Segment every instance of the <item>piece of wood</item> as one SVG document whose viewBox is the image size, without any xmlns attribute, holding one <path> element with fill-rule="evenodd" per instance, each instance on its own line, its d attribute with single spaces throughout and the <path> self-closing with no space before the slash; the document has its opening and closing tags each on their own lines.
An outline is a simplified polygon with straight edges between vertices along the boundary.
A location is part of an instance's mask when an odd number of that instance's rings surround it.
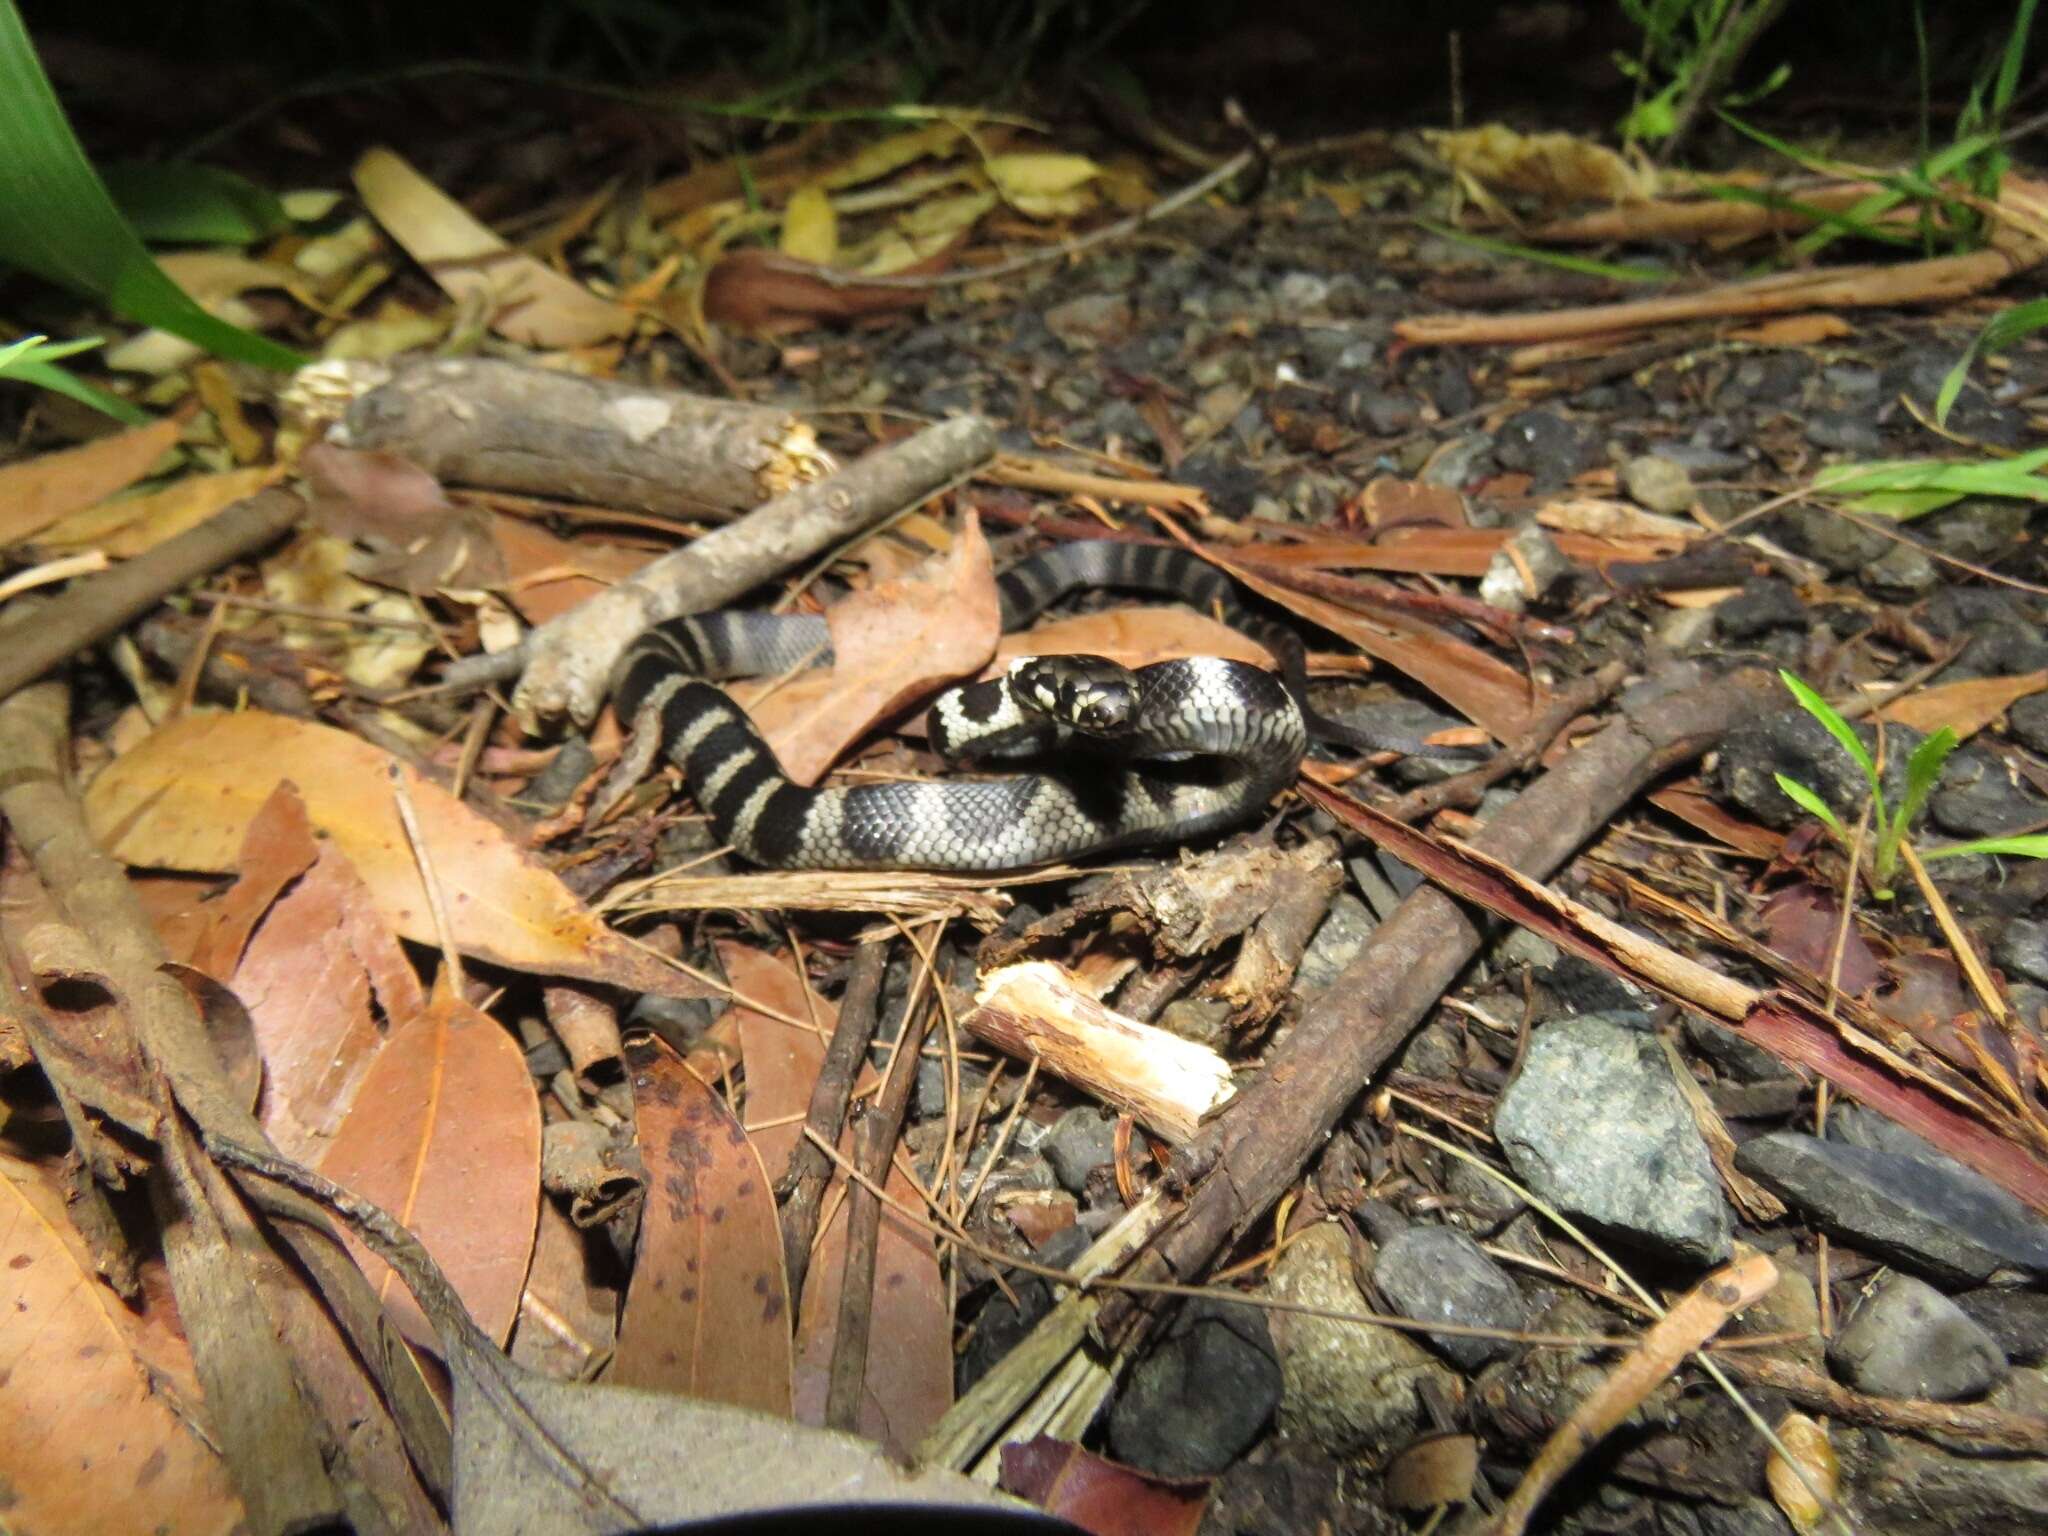
<svg viewBox="0 0 2048 1536">
<path fill-rule="evenodd" d="M 976 1006 L 960 1022 L 972 1035 L 1024 1060 L 1039 1060 L 1044 1070 L 1132 1116 L 1173 1144 L 1192 1140 L 1204 1118 L 1232 1096 L 1230 1066 L 1217 1052 L 1160 1029 L 1125 1018 L 1076 986 L 1067 972 L 1050 962 L 1032 960 L 989 973 L 976 992 Z"/>
<path fill-rule="evenodd" d="M 473 357 L 412 363 L 352 402 L 336 440 L 351 448 L 392 450 L 445 483 L 570 500 L 679 518 L 723 518 L 830 474 L 834 466 L 810 427 L 786 410 Z"/>
</svg>

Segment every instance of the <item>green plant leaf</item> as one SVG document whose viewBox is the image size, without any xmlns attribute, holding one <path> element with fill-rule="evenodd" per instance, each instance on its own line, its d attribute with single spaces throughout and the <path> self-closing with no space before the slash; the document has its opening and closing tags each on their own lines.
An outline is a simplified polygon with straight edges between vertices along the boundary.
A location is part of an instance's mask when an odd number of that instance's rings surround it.
<svg viewBox="0 0 2048 1536">
<path fill-rule="evenodd" d="M 1880 461 L 1832 466 L 1817 472 L 1811 485 L 1814 492 L 1857 498 L 1861 508 L 1906 519 L 1970 495 L 2000 497 L 2048 503 L 2048 477 L 2036 472 L 2048 463 L 2048 448 L 2006 459 L 1962 462 L 1929 459 Z"/>
<path fill-rule="evenodd" d="M 1847 842 L 1847 835 L 1840 821 L 1832 810 L 1812 789 L 1780 772 L 1773 776 L 1782 792 L 1802 808 L 1820 820 L 1840 840 Z"/>
<path fill-rule="evenodd" d="M 1881 808 L 1881 788 L 1876 766 L 1868 750 L 1848 722 L 1809 685 L 1786 669 L 1780 669 L 1779 675 L 1783 683 L 1802 707 L 1826 728 L 1862 770 L 1869 784 L 1874 802 Z"/>
<path fill-rule="evenodd" d="M 1916 747 L 1908 760 L 1903 794 L 1893 819 L 1901 833 L 1913 821 L 1938 781 L 1946 759 L 1960 743 L 1952 728 L 1944 726 L 1927 737 Z"/>
<path fill-rule="evenodd" d="M 1960 843 L 1918 848 L 1918 852 L 1923 861 L 1968 854 L 1997 854 L 2048 859 L 2048 834 L 2037 834 L 1991 837 Z"/>
<path fill-rule="evenodd" d="M 2010 308 L 1993 317 L 1984 327 L 1945 377 L 1935 402 L 1935 418 L 1938 425 L 1944 425 L 1976 359 L 1983 354 L 1996 351 L 2030 334 L 2048 327 L 2048 299 L 2037 299 Z"/>
<path fill-rule="evenodd" d="M 1564 253 L 1516 244 L 1470 233 L 1425 219 L 1416 219 L 1418 226 L 1445 239 L 1497 254 L 1509 256 L 1580 274 L 1637 283 L 1667 283 L 1673 280 L 1673 273 L 1665 269 L 1605 263 Z"/>
<path fill-rule="evenodd" d="M 186 161 L 154 162 L 124 161 L 103 166 L 99 173 L 112 199 L 137 234 L 147 243 L 183 243 L 245 246 L 289 228 L 290 220 L 277 196 L 226 169 Z"/>
<path fill-rule="evenodd" d="M 170 331 L 222 356 L 280 370 L 295 369 L 305 361 L 298 353 L 211 316 L 168 278 L 120 215 L 72 133 L 32 47 L 13 0 L 0 1 L 0 141 L 0 259 L 90 299 L 133 321 Z"/>
</svg>

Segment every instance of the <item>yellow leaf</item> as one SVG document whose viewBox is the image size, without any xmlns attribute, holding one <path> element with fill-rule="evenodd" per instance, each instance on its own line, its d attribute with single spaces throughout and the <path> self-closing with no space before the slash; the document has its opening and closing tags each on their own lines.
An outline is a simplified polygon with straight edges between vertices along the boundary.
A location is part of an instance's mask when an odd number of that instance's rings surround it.
<svg viewBox="0 0 2048 1536">
<path fill-rule="evenodd" d="M 984 168 L 990 179 L 1005 198 L 1014 202 L 1021 198 L 1044 198 L 1072 192 L 1102 173 L 1101 168 L 1086 156 L 1054 153 L 1022 153 L 990 156 L 984 162 Z"/>
<path fill-rule="evenodd" d="M 878 140 L 821 175 L 817 184 L 833 190 L 872 181 L 919 160 L 949 153 L 963 136 L 963 129 L 955 123 L 945 122 Z"/>
<path fill-rule="evenodd" d="M 1091 189 L 1082 187 L 1070 191 L 1044 194 L 1020 194 L 1009 199 L 1011 208 L 1026 216 L 1040 221 L 1078 216 L 1093 206 L 1096 200 Z"/>
<path fill-rule="evenodd" d="M 1826 1511 L 1807 1488 L 1808 1482 L 1824 1499 L 1835 1499 L 1839 1484 L 1839 1465 L 1824 1423 L 1794 1411 L 1785 1415 L 1775 1427 L 1778 1437 L 1795 1460 L 1804 1483 L 1792 1465 L 1774 1451 L 1766 1463 L 1766 1481 L 1777 1504 L 1800 1536 L 1809 1536 L 1820 1528 Z"/>
<path fill-rule="evenodd" d="M 323 725 L 257 711 L 229 713 L 191 712 L 164 726 L 101 772 L 85 795 L 85 812 L 96 839 L 113 855 L 137 866 L 219 873 L 234 872 L 249 824 L 280 782 L 289 779 L 300 790 L 310 822 L 354 863 L 388 925 L 405 937 L 431 946 L 439 941 L 419 867 L 396 808 L 391 773 L 395 758 L 353 735 Z M 443 893 L 453 943 L 464 955 L 511 968 L 681 996 L 705 995 L 705 989 L 626 942 L 578 900 L 554 873 L 535 862 L 507 833 L 410 768 L 402 770 L 430 863 Z"/>
<path fill-rule="evenodd" d="M 998 202 L 997 194 L 988 190 L 977 190 L 929 200 L 899 216 L 896 221 L 898 229 L 913 240 L 932 235 L 954 236 L 970 227 Z"/>
<path fill-rule="evenodd" d="M 282 477 L 283 470 L 275 465 L 254 467 L 184 477 L 157 491 L 125 499 L 105 501 L 60 520 L 36 538 L 37 546 L 55 551 L 97 547 L 114 559 L 130 558 L 200 524 L 233 503 L 250 496 Z"/>
<path fill-rule="evenodd" d="M 512 341 L 543 347 L 575 347 L 627 335 L 635 325 L 632 314 L 505 242 L 394 152 L 375 148 L 357 162 L 353 178 L 367 210 L 453 300 L 482 305 L 492 329 Z"/>
<path fill-rule="evenodd" d="M 829 265 L 836 259 L 839 247 L 837 217 L 828 194 L 821 185 L 811 184 L 797 189 L 790 197 L 783 218 L 779 247 L 784 255 L 822 265 Z"/>
</svg>

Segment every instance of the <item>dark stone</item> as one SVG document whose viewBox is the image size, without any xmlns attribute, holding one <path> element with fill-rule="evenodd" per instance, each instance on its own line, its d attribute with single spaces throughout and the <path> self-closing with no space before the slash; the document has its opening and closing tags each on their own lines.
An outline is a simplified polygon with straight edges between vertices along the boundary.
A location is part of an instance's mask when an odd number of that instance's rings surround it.
<svg viewBox="0 0 2048 1536">
<path fill-rule="evenodd" d="M 1838 1376 L 1860 1390 L 1886 1397 L 1947 1401 L 1980 1396 L 2006 1374 L 2008 1362 L 1991 1335 L 1940 1292 L 1914 1276 L 1895 1271 L 1883 1276 L 1853 1311 L 1827 1350 L 1828 1362 Z"/>
<path fill-rule="evenodd" d="M 1745 1084 L 1773 1084 L 1797 1080 L 1796 1075 L 1776 1057 L 1736 1031 L 1689 1011 L 1683 1015 L 1683 1029 L 1689 1043 L 1712 1062 L 1724 1076 Z"/>
<path fill-rule="evenodd" d="M 1917 529 L 1945 554 L 1977 564 L 1993 564 L 2011 555 L 2026 536 L 2032 512 L 2027 503 L 2002 499 L 1970 498 L 1918 521 Z"/>
<path fill-rule="evenodd" d="M 1961 1310 L 1987 1332 L 2011 1362 L 2032 1366 L 2048 1360 L 2048 1295 L 2038 1291 L 1986 1286 L 1952 1298 Z"/>
<path fill-rule="evenodd" d="M 963 1394 L 1026 1337 L 1039 1320 L 1051 1310 L 1057 1298 L 1051 1285 L 1043 1277 L 1012 1271 L 1008 1283 L 1017 1300 L 1017 1306 L 999 1289 L 994 1292 L 980 1311 L 972 1337 L 956 1363 L 956 1392 Z M 1092 1236 L 1079 1226 L 1065 1228 L 1046 1241 L 1034 1254 L 1035 1260 L 1051 1267 L 1068 1268 L 1091 1245 Z"/>
<path fill-rule="evenodd" d="M 1347 414 L 1352 422 L 1377 436 L 1400 436 L 1412 431 L 1420 421 L 1420 406 L 1412 397 L 1379 390 L 1360 390 L 1353 398 L 1353 407 Z"/>
<path fill-rule="evenodd" d="M 1556 489 L 1594 463 L 1598 446 L 1590 432 L 1549 411 L 1530 410 L 1518 413 L 1503 424 L 1497 435 L 1495 457 L 1503 468 L 1529 473 L 1536 489 Z"/>
<path fill-rule="evenodd" d="M 1216 1481 L 1197 1536 L 1299 1536 L 1310 1531 L 1320 1536 L 1405 1536 L 1408 1528 L 1377 1499 L 1360 1499 L 1356 1466 L 1295 1442 L 1271 1441 L 1234 1464 Z"/>
<path fill-rule="evenodd" d="M 1643 1010 L 1648 994 L 1577 955 L 1564 953 L 1553 963 L 1533 971 L 1533 978 L 1565 1012 L 1588 1015 L 1630 1015 L 1636 1027 L 1649 1028 L 1649 1014 Z"/>
<path fill-rule="evenodd" d="M 2048 920 L 2022 917 L 2008 922 L 1993 945 L 1992 957 L 2001 968 L 2048 987 Z"/>
<path fill-rule="evenodd" d="M 1213 1476 L 1230 1465 L 1261 1434 L 1279 1401 L 1284 1379 L 1263 1312 L 1252 1307 L 1203 1298 L 1186 1304 L 1164 1338 L 1133 1368 L 1110 1414 L 1107 1440 L 1117 1459 L 1163 1477 Z"/>
<path fill-rule="evenodd" d="M 1837 576 L 1854 575 L 1884 555 L 1893 541 L 1820 507 L 1803 505 L 1785 508 L 1774 519 L 1779 538 L 1795 552 L 1816 560 Z"/>
<path fill-rule="evenodd" d="M 1979 1283 L 2000 1272 L 2048 1276 L 2048 1226 L 2004 1190 L 1953 1162 L 1878 1150 L 1781 1130 L 1745 1143 L 1737 1150 L 1736 1165 L 1828 1230 L 1858 1246 L 1945 1281 Z"/>
<path fill-rule="evenodd" d="M 1861 458 L 1874 457 L 1882 451 L 1882 436 L 1868 411 L 1830 409 L 1815 412 L 1806 420 L 1805 437 L 1816 447 Z"/>
<path fill-rule="evenodd" d="M 526 785 L 518 799 L 537 809 L 551 812 L 561 810 L 575 790 L 596 767 L 596 759 L 586 739 L 580 735 L 572 735 L 566 739 L 545 768 Z"/>
<path fill-rule="evenodd" d="M 1037 1148 L 1050 1164 L 1061 1187 L 1079 1195 L 1091 1170 L 1114 1159 L 1116 1117 L 1091 1106 L 1080 1106 L 1067 1111 L 1047 1130 Z"/>
<path fill-rule="evenodd" d="M 2008 713 L 2008 723 L 2012 735 L 2034 751 L 2048 753 L 2048 690 L 2020 700 L 2012 705 Z"/>
<path fill-rule="evenodd" d="M 1797 704 L 1788 702 L 1784 707 L 1736 727 L 1722 741 L 1716 772 L 1723 796 L 1767 825 L 1788 828 L 1808 815 L 1779 789 L 1774 775 L 1782 773 L 1817 793 L 1846 823 L 1853 822 L 1869 792 L 1862 770 L 1822 724 Z M 1909 728 L 1893 725 L 1886 728 L 1887 748 L 1883 778 L 1887 803 L 1896 804 L 1904 786 L 1906 761 L 1923 736 Z M 1875 758 L 1877 732 L 1868 725 L 1853 726 Z"/>
<path fill-rule="evenodd" d="M 1423 380 L 1423 386 L 1439 412 L 1445 416 L 1461 415 L 1476 406 L 1477 398 L 1468 374 L 1463 366 L 1449 359 L 1441 359 L 1431 366 Z"/>
<path fill-rule="evenodd" d="M 1744 640 L 1778 628 L 1804 628 L 1807 620 L 1807 609 L 1790 583 L 1781 579 L 1767 577 L 1748 580 L 1739 594 L 1716 605 L 1712 610 L 1717 631 L 1725 640 Z"/>
<path fill-rule="evenodd" d="M 1961 838 L 1999 836 L 2033 826 L 2048 818 L 2048 803 L 2022 784 L 1998 759 L 1980 750 L 1966 748 L 1951 755 L 1946 764 L 1938 788 L 1927 805 L 1930 818 L 1943 831 Z"/>
<path fill-rule="evenodd" d="M 1397 1312 L 1414 1319 L 1510 1330 L 1526 1329 L 1530 1308 L 1511 1278 L 1469 1235 L 1443 1226 L 1415 1226 L 1390 1238 L 1379 1250 L 1370 1278 Z M 1502 1339 L 1429 1333 L 1423 1339 L 1452 1362 L 1469 1371 L 1517 1347 Z"/>
</svg>

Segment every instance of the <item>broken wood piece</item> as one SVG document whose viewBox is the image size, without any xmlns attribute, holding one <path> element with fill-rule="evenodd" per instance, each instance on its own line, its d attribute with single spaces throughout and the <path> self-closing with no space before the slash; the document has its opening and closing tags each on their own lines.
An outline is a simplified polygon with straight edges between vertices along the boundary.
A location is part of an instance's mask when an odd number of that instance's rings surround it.
<svg viewBox="0 0 2048 1536">
<path fill-rule="evenodd" d="M 835 467 L 809 425 L 785 410 L 486 359 L 458 359 L 412 363 L 352 402 L 332 441 L 356 449 L 389 449 L 443 482 L 687 518 L 724 518 L 830 475 Z"/>
<path fill-rule="evenodd" d="M 1234 1093 L 1229 1065 L 1218 1053 L 1160 1029 L 1124 1017 L 1076 987 L 1063 967 L 1037 960 L 990 972 L 976 993 L 976 1006 L 961 1022 L 975 1036 L 1020 1058 L 1039 1060 L 1046 1071 L 1120 1109 L 1176 1145 L 1192 1139 L 1205 1116 L 1224 1105 Z"/>
<path fill-rule="evenodd" d="M 449 685 L 473 685 L 523 672 L 513 698 L 514 714 L 529 732 L 537 733 L 542 719 L 566 713 L 585 726 L 595 718 L 607 692 L 613 663 L 639 632 L 673 617 L 713 609 L 941 491 L 987 459 L 996 445 L 995 427 L 984 418 L 967 416 L 940 423 L 865 456 L 826 480 L 799 485 L 741 517 L 650 563 L 638 573 L 534 630 L 518 648 L 458 663 L 445 674 Z"/>
</svg>

